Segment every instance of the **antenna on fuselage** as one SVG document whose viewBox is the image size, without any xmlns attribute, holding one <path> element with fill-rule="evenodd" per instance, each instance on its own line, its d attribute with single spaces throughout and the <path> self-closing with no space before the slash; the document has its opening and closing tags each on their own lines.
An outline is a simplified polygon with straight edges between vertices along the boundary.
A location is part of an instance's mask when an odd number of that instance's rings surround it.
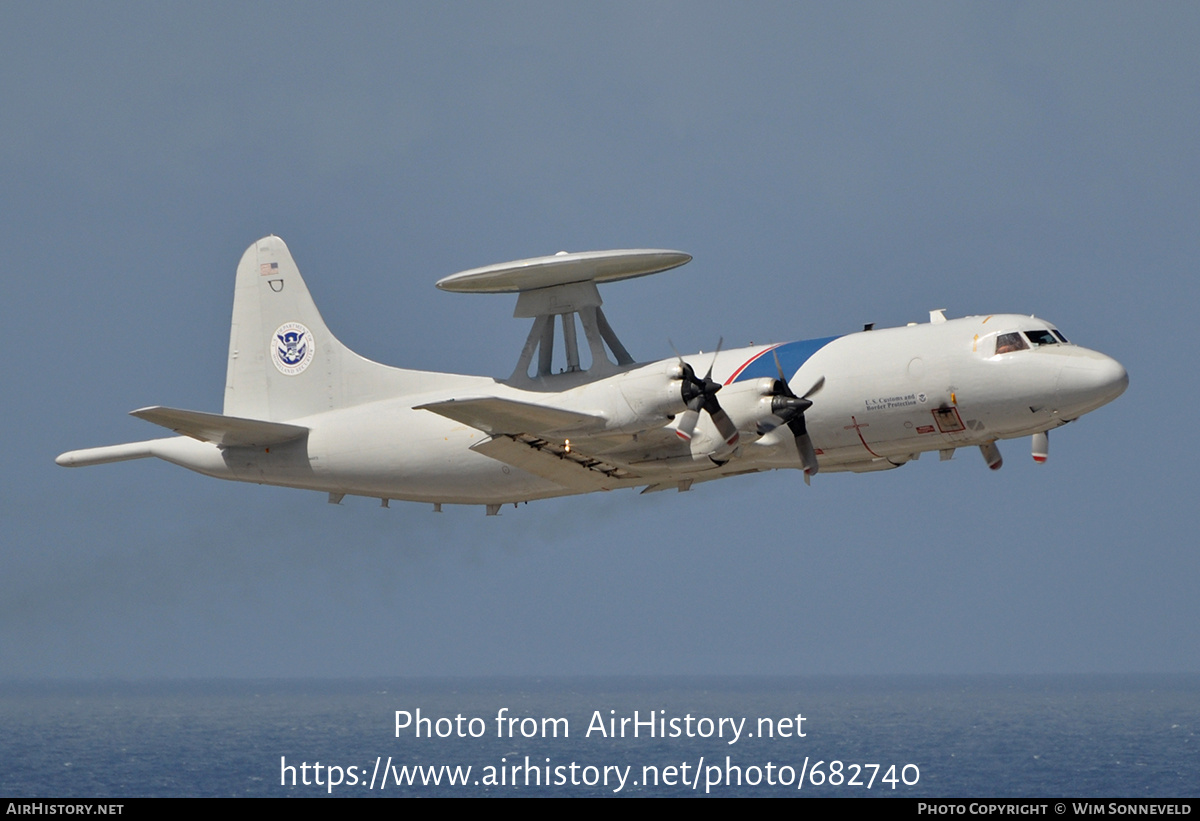
<svg viewBox="0 0 1200 821">
<path fill-rule="evenodd" d="M 555 318 L 559 316 L 568 374 L 581 372 L 576 320 L 582 325 L 592 361 L 589 370 L 603 374 L 635 362 L 616 335 L 604 314 L 597 284 L 653 274 L 683 265 L 693 258 L 680 251 L 649 249 L 628 249 L 570 253 L 561 251 L 554 255 L 502 263 L 464 271 L 441 279 L 436 284 L 442 290 L 470 293 L 519 293 L 513 317 L 534 319 L 533 324 L 510 381 L 519 383 L 551 378 L 556 332 Z M 537 353 L 536 377 L 531 380 L 528 371 Z"/>
</svg>

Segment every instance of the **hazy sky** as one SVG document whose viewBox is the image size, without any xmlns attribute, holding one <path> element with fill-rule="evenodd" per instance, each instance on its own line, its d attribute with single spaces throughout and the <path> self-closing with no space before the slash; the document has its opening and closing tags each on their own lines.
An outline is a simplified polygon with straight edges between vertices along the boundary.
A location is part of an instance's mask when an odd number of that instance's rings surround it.
<svg viewBox="0 0 1200 821">
<path fill-rule="evenodd" d="M 1200 671 L 1197 527 L 1195 313 L 1200 303 L 1200 7 L 1193 3 L 1122 4 L 280 3 L 7 3 L 0 5 L 0 151 L 5 207 L 0 227 L 5 441 L 0 498 L 0 677 L 528 674 L 1125 672 Z M 249 243 L 271 232 L 287 241 L 331 330 L 355 351 L 391 365 L 502 376 L 511 372 L 528 326 L 511 318 L 514 298 L 439 293 L 433 281 L 461 269 L 568 249 L 679 247 L 696 259 L 679 271 L 602 288 L 609 318 L 634 357 L 650 361 L 683 350 L 822 336 L 947 314 L 1036 313 L 1127 366 L 1131 388 L 1116 402 L 1051 435 L 1051 461 L 1036 467 L 1026 439 L 1001 443 L 1007 465 L 994 475 L 974 450 L 876 475 L 763 474 L 646 496 L 628 491 L 539 502 L 489 518 L 479 509 L 354 500 L 332 507 L 321 494 L 216 481 L 152 459 L 69 471 L 52 462 L 64 450 L 156 437 L 162 431 L 125 414 L 151 404 L 220 412 L 235 264 Z"/>
</svg>

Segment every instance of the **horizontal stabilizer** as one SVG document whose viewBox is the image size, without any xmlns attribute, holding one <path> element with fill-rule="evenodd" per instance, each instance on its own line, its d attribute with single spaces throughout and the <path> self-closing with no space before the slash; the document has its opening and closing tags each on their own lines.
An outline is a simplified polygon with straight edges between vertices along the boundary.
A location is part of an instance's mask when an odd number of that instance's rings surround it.
<svg viewBox="0 0 1200 821">
<path fill-rule="evenodd" d="M 602 430 L 605 425 L 605 418 L 546 406 L 508 400 L 495 397 L 454 399 L 417 406 L 413 409 L 425 409 L 493 435 L 530 433 L 547 434 L 568 434 Z"/>
<path fill-rule="evenodd" d="M 131 411 L 131 415 L 167 428 L 177 433 L 224 447 L 258 447 L 279 444 L 297 439 L 305 435 L 309 429 L 302 426 L 156 406 Z"/>
</svg>

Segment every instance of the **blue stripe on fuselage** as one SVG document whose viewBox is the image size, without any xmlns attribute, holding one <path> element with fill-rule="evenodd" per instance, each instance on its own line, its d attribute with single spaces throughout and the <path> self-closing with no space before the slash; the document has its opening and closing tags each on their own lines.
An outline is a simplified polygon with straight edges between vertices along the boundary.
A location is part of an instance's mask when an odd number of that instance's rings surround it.
<svg viewBox="0 0 1200 821">
<path fill-rule="evenodd" d="M 786 379 L 790 380 L 805 362 L 819 350 L 841 336 L 833 336 L 825 338 L 798 341 L 782 344 L 772 349 L 768 349 L 746 364 L 732 381 L 735 382 L 764 377 L 778 378 L 776 363 L 777 357 Z"/>
</svg>

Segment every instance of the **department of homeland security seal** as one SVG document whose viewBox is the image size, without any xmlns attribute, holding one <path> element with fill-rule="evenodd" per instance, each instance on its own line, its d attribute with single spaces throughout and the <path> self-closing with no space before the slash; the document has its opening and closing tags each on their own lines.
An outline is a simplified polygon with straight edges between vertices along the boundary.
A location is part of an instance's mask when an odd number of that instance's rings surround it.
<svg viewBox="0 0 1200 821">
<path fill-rule="evenodd" d="M 311 332 L 306 326 L 297 322 L 288 322 L 280 326 L 274 333 L 270 341 L 271 359 L 278 371 L 284 375 L 293 376 L 301 373 L 310 365 L 315 353 L 315 341 Z"/>
</svg>

